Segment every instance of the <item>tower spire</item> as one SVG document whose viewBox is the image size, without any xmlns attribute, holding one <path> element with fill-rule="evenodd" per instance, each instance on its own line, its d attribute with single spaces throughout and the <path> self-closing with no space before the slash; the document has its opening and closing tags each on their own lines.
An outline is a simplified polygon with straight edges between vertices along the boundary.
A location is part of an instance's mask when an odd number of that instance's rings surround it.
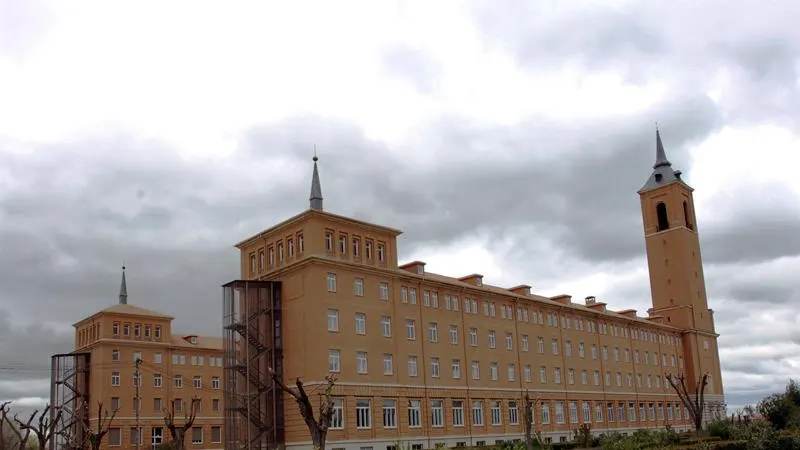
<svg viewBox="0 0 800 450">
<path fill-rule="evenodd" d="M 121 283 L 119 293 L 119 304 L 127 304 L 127 288 L 125 272 L 126 268 L 123 262 L 122 269 Z"/>
<path fill-rule="evenodd" d="M 316 152 L 316 146 L 314 146 L 313 169 L 311 188 L 309 202 L 310 200 L 310 208 L 314 210 L 323 210 L 323 198 L 317 163 L 318 159 Z"/>
<path fill-rule="evenodd" d="M 671 162 L 667 158 L 662 142 L 659 128 L 656 122 L 656 161 L 653 167 L 655 169 L 664 166 L 671 167 Z"/>
</svg>

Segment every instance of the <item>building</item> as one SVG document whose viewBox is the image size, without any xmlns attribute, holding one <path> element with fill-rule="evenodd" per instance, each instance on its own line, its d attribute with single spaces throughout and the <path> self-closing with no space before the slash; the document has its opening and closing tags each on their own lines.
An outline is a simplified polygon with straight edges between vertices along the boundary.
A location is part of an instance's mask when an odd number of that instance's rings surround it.
<svg viewBox="0 0 800 450">
<path fill-rule="evenodd" d="M 667 159 L 657 131 L 655 166 L 640 194 L 653 304 L 643 317 L 634 310 L 614 311 L 594 296 L 577 303 L 568 295 L 549 297 L 534 294 L 528 285 L 506 288 L 485 284 L 480 273 L 454 277 L 428 272 L 421 261 L 397 264 L 399 230 L 325 212 L 315 156 L 309 209 L 237 244 L 241 257 L 241 279 L 225 286 L 225 344 L 232 357 L 226 376 L 228 450 L 246 440 L 269 447 L 282 444 L 291 449 L 311 448 L 310 436 L 293 400 L 274 389 L 267 376 L 272 367 L 288 381 L 299 377 L 317 396 L 328 372 L 336 373 L 334 420 L 328 435 L 328 447 L 351 450 L 395 449 L 399 442 L 414 449 L 461 445 L 474 446 L 522 438 L 523 397 L 527 392 L 537 401 L 533 426 L 554 441 L 570 439 L 581 423 L 590 423 L 595 433 L 672 426 L 677 429 L 692 428 L 687 412 L 665 379 L 665 374 L 685 372 L 691 389 L 699 373 L 710 373 L 706 394 L 709 410 L 722 407 L 723 391 L 713 315 L 707 304 L 692 191 Z"/>
<path fill-rule="evenodd" d="M 149 450 L 170 439 L 170 433 L 165 424 L 165 414 L 173 414 L 177 425 L 183 425 L 192 405 L 196 410 L 196 418 L 185 439 L 187 449 L 222 449 L 223 429 L 222 338 L 178 333 L 172 330 L 173 317 L 127 303 L 127 285 L 123 266 L 119 303 L 98 312 L 75 323 L 75 349 L 72 354 L 53 356 L 53 384 L 51 404 L 64 407 L 74 418 L 82 413 L 76 404 L 89 404 L 87 424 L 96 429 L 98 417 L 98 402 L 102 402 L 105 412 L 116 411 L 103 447 L 127 449 L 143 448 Z M 86 367 L 87 378 L 77 377 L 75 367 Z M 137 446 L 137 404 L 139 426 L 142 436 L 141 446 Z M 64 385 L 80 385 L 80 389 L 62 389 Z"/>
</svg>

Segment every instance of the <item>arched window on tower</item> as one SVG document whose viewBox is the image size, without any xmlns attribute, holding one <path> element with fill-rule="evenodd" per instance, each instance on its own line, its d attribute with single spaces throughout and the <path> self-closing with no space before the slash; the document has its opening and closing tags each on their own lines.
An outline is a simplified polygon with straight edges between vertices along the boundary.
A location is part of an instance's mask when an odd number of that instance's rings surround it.
<svg viewBox="0 0 800 450">
<path fill-rule="evenodd" d="M 683 211 L 684 215 L 685 225 L 688 229 L 693 230 L 693 226 L 690 219 L 689 209 L 688 206 L 687 201 L 683 201 Z"/>
<path fill-rule="evenodd" d="M 666 204 L 662 202 L 657 204 L 656 209 L 658 224 L 658 231 L 663 231 L 669 229 L 669 223 Z"/>
</svg>

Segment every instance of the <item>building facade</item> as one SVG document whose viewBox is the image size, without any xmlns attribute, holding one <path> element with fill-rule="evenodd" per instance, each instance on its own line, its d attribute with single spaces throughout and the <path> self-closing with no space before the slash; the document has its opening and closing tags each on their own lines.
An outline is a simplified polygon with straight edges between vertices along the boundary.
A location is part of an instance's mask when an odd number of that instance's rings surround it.
<svg viewBox="0 0 800 450">
<path fill-rule="evenodd" d="M 650 178 L 640 192 L 652 292 L 652 306 L 643 317 L 634 310 L 615 311 L 593 296 L 576 303 L 569 295 L 547 297 L 535 294 L 528 285 L 505 288 L 486 284 L 480 274 L 451 277 L 429 272 L 421 260 L 399 265 L 397 238 L 401 231 L 324 211 L 316 156 L 313 170 L 310 209 L 237 244 L 241 257 L 241 279 L 275 283 L 270 344 L 276 349 L 269 362 L 259 362 L 262 373 L 273 363 L 285 380 L 302 379 L 308 390 L 318 396 L 327 374 L 336 374 L 334 420 L 328 435 L 328 447 L 351 450 L 392 450 L 400 442 L 415 449 L 462 445 L 475 446 L 523 438 L 524 395 L 535 399 L 534 428 L 553 441 L 568 440 L 581 423 L 590 423 L 595 433 L 672 426 L 677 429 L 691 428 L 690 416 L 665 378 L 668 373 L 685 373 L 690 386 L 702 372 L 710 375 L 705 397 L 710 405 L 722 405 L 723 391 L 713 314 L 707 305 L 691 188 L 672 170 L 657 132 L 657 160 Z M 293 400 L 285 396 L 273 425 L 281 429 L 274 436 L 288 448 L 311 448 L 310 436 Z M 228 344 L 233 354 L 243 348 L 241 338 Z M 225 297 L 237 298 L 238 291 Z M 258 366 L 253 358 L 248 367 Z"/>
<path fill-rule="evenodd" d="M 88 362 L 88 394 L 84 397 L 89 406 L 89 424 L 95 429 L 98 418 L 98 402 L 102 402 L 104 415 L 116 411 L 102 448 L 139 449 L 150 450 L 171 439 L 165 420 L 166 415 L 173 415 L 175 425 L 182 426 L 193 407 L 195 412 L 194 424 L 185 434 L 186 449 L 221 449 L 223 440 L 222 338 L 178 333 L 172 330 L 173 317 L 127 303 L 127 288 L 123 266 L 123 271 L 119 303 L 95 313 L 75 324 L 75 354 L 85 355 Z M 141 436 L 141 445 L 137 446 L 137 421 Z M 59 399 L 51 399 L 51 404 L 58 404 Z"/>
</svg>

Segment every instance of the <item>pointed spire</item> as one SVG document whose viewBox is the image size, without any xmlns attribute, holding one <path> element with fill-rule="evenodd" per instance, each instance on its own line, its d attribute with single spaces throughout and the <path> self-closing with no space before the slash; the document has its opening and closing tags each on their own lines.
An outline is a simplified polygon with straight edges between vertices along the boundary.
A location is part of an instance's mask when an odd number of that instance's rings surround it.
<svg viewBox="0 0 800 450">
<path fill-rule="evenodd" d="M 119 294 L 119 304 L 127 304 L 127 290 L 126 277 L 125 272 L 126 268 L 123 263 L 122 269 L 122 273 L 120 289 Z"/>
<path fill-rule="evenodd" d="M 309 200 L 310 202 L 310 208 L 319 211 L 323 210 L 323 198 L 317 163 L 318 159 L 316 152 L 316 146 L 314 146 L 314 155 L 312 159 L 314 163 L 310 196 Z"/>
<path fill-rule="evenodd" d="M 656 161 L 653 167 L 655 169 L 664 166 L 671 166 L 671 162 L 667 159 L 665 151 L 662 142 L 659 128 L 657 123 L 656 125 Z"/>
</svg>

